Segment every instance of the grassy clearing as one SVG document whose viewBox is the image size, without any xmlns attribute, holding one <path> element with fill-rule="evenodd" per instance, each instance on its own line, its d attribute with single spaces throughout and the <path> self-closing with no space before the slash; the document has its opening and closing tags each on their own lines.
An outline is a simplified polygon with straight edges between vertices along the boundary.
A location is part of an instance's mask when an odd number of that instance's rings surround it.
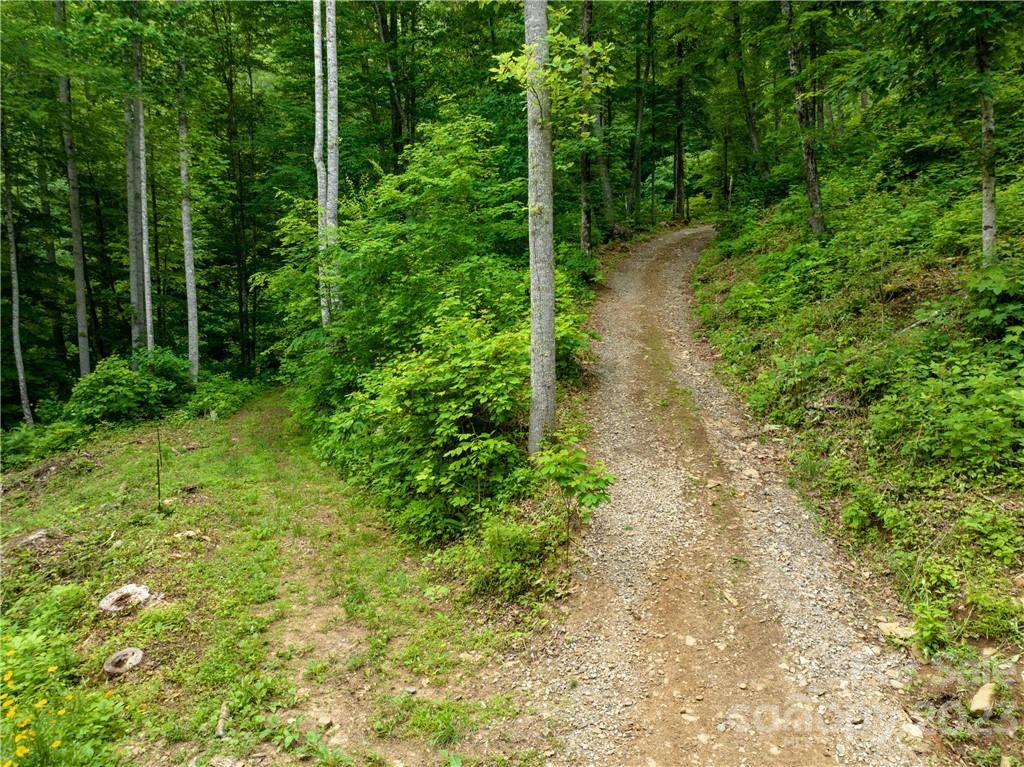
<svg viewBox="0 0 1024 767">
<path fill-rule="evenodd" d="M 162 425 L 162 500 L 156 503 L 157 427 L 150 425 L 129 429 L 6 478 L 4 501 L 4 665 L 14 717 L 0 717 L 5 745 L 29 747 L 20 764 L 89 764 L 105 752 L 108 763 L 151 764 L 205 763 L 214 755 L 272 751 L 275 765 L 308 758 L 315 764 L 387 764 L 387 753 L 413 751 L 425 763 L 449 764 L 462 739 L 484 725 L 517 714 L 514 702 L 472 683 L 476 673 L 494 654 L 520 640 L 528 629 L 520 620 L 493 621 L 418 553 L 396 540 L 374 509 L 346 490 L 334 472 L 319 465 L 276 392 L 261 397 L 233 418 Z M 96 607 L 104 594 L 125 583 L 145 584 L 159 598 L 129 615 L 107 616 Z M 101 667 L 108 654 L 131 645 L 145 650 L 143 665 L 115 680 L 105 680 Z M 481 764 L 520 763 L 512 747 L 505 753 L 473 755 Z M 81 708 L 58 715 L 52 701 L 36 709 L 37 699 L 60 700 L 67 694 Z M 228 704 L 225 739 L 214 736 L 223 702 Z M 349 720 L 328 722 L 331 704 Z M 46 529 L 46 536 L 24 543 L 25 534 Z M 430 685 L 413 698 L 402 689 Z M 18 730 L 24 714 L 34 721 Z"/>
</svg>

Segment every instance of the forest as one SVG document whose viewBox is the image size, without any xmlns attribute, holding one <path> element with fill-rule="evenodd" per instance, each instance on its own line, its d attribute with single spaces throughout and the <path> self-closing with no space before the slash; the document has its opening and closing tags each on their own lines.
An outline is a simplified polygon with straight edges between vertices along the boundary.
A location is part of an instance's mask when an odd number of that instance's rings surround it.
<svg viewBox="0 0 1024 767">
<path fill-rule="evenodd" d="M 0 386 L 2 424 L 0 765 L 17 765 L 467 765 L 1024 765 L 1024 2 L 495 0 L 8 0 L 0 5 L 0 150 L 3 232 Z M 784 713 L 762 728 L 764 707 Z"/>
</svg>

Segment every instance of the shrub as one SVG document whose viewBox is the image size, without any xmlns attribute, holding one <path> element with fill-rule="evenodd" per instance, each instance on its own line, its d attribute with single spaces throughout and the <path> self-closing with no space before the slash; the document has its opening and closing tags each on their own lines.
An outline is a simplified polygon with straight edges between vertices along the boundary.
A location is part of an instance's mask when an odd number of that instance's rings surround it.
<svg viewBox="0 0 1024 767">
<path fill-rule="evenodd" d="M 151 350 L 139 350 L 132 356 L 132 366 L 143 376 L 151 380 L 154 385 L 156 401 L 161 409 L 170 409 L 182 403 L 194 388 L 190 374 L 188 361 L 166 349 L 157 347 Z"/>
<path fill-rule="evenodd" d="M 481 516 L 484 509 L 518 494 L 529 481 L 520 444 L 527 403 L 528 361 L 525 332 L 496 328 L 493 316 L 486 312 L 471 317 L 461 313 L 455 301 L 442 305 L 435 320 L 421 333 L 419 349 L 398 358 L 364 377 L 361 390 L 352 395 L 342 409 L 329 419 L 328 429 L 319 442 L 320 452 L 381 498 L 391 510 L 397 526 L 407 536 L 422 544 L 451 538 Z"/>
<path fill-rule="evenodd" d="M 234 379 L 227 375 L 222 374 L 208 377 L 199 381 L 194 392 L 187 401 L 184 408 L 189 416 L 215 418 L 228 416 L 236 412 L 257 393 L 258 386 L 250 381 Z"/>
</svg>

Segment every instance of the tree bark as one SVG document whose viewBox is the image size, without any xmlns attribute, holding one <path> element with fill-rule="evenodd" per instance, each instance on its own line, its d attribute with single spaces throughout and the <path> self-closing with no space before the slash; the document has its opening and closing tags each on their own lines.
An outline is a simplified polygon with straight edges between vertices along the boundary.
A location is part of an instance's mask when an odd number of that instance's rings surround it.
<svg viewBox="0 0 1024 767">
<path fill-rule="evenodd" d="M 983 30 L 979 28 L 976 33 L 976 63 L 977 69 L 982 78 L 981 108 L 982 194 L 982 265 L 986 267 L 993 265 L 997 260 L 996 238 L 997 234 L 996 203 L 996 180 L 995 169 L 996 159 L 994 107 L 989 76 L 991 45 Z"/>
<path fill-rule="evenodd" d="M 179 56 L 178 67 L 179 88 L 178 103 L 179 171 L 181 187 L 181 210 L 183 254 L 187 317 L 188 353 L 190 374 L 193 382 L 197 381 L 199 368 L 198 327 L 198 316 L 191 205 L 190 174 L 190 157 L 186 102 L 185 73 L 186 61 L 184 52 Z"/>
<path fill-rule="evenodd" d="M 2 154 L 3 182 L 3 206 L 5 210 L 5 221 L 9 247 L 11 303 L 11 318 L 12 348 L 18 382 L 19 397 L 24 421 L 30 427 L 34 422 L 27 387 L 22 351 L 20 332 L 20 289 L 18 275 L 18 258 L 14 216 L 11 169 L 9 163 L 9 148 L 7 144 L 6 130 L 0 129 L 0 154 Z"/>
<path fill-rule="evenodd" d="M 131 309 L 131 320 L 130 333 L 132 351 L 136 350 L 144 340 L 145 333 L 144 306 L 142 302 L 141 271 L 138 252 L 139 246 L 138 238 L 139 224 L 138 217 L 137 148 L 134 112 L 131 98 L 126 97 L 124 102 L 126 177 L 126 194 L 129 264 L 129 289 Z"/>
<path fill-rule="evenodd" d="M 83 243 L 78 174 L 71 110 L 70 81 L 68 75 L 59 75 L 59 96 L 61 111 L 63 142 L 66 156 L 69 193 L 69 210 L 72 240 L 76 310 L 76 321 L 80 376 L 86 376 L 91 370 L 89 343 L 88 318 L 84 247 Z M 54 0 L 54 20 L 59 30 L 63 31 L 65 25 L 63 0 Z"/>
<path fill-rule="evenodd" d="M 323 37 L 321 19 L 321 0 L 313 0 L 314 75 L 314 105 L 315 117 L 313 159 L 316 173 L 318 212 L 318 256 L 317 269 L 319 283 L 318 287 L 321 319 L 322 326 L 326 327 L 330 321 L 330 304 L 324 266 L 326 238 L 327 182 L 324 155 L 323 54 Z"/>
<path fill-rule="evenodd" d="M 528 449 L 532 454 L 539 449 L 544 438 L 556 425 L 554 249 L 553 234 L 553 170 L 550 95 L 542 74 L 548 63 L 547 0 L 524 0 L 525 39 L 535 65 L 527 75 L 528 152 L 528 219 L 530 262 L 531 338 L 530 349 L 531 371 L 531 396 Z"/>
<path fill-rule="evenodd" d="M 592 180 L 592 169 L 591 154 L 588 142 L 595 122 L 591 105 L 588 99 L 583 105 L 584 115 L 583 137 L 584 143 L 580 158 L 580 250 L 589 259 L 592 255 L 592 210 L 590 198 L 590 187 Z M 593 0 L 583 0 L 581 12 L 580 33 L 581 42 L 587 47 L 592 44 L 591 29 L 593 10 Z M 581 70 L 581 76 L 584 82 L 588 82 L 590 75 L 589 52 L 584 54 Z"/>
<path fill-rule="evenodd" d="M 785 19 L 789 40 L 788 55 L 789 71 L 794 80 L 796 112 L 801 134 L 806 189 L 810 209 L 809 224 L 811 231 L 816 235 L 822 235 L 826 230 L 823 214 L 814 140 L 815 117 L 812 104 L 806 99 L 800 80 L 801 71 L 800 60 L 800 46 L 793 28 L 793 12 L 790 0 L 781 0 L 782 11 Z"/>
<path fill-rule="evenodd" d="M 327 113 L 327 155 L 326 222 L 327 244 L 332 245 L 337 244 L 338 228 L 339 181 L 339 108 L 336 15 L 336 7 L 335 0 L 326 0 Z M 333 286 L 328 284 L 328 301 L 334 309 L 340 308 L 340 299 Z M 331 270 L 325 266 L 329 276 Z"/>
<path fill-rule="evenodd" d="M 687 220 L 687 203 L 685 185 L 685 160 L 683 107 L 684 91 L 683 78 L 678 75 L 675 85 L 675 106 L 676 120 L 673 144 L 673 218 Z M 676 42 L 675 52 L 678 67 L 682 65 L 683 54 L 683 42 Z"/>
<path fill-rule="evenodd" d="M 147 204 L 147 177 L 144 109 L 142 74 L 142 45 L 141 38 L 136 36 L 133 48 L 133 66 L 135 87 L 134 102 L 134 112 L 137 147 L 138 214 L 139 222 L 139 257 L 141 265 L 142 294 L 146 348 L 152 350 L 154 346 L 151 270 L 149 251 L 149 226 Z M 136 16 L 140 18 L 141 0 L 136 0 Z"/>
<path fill-rule="evenodd" d="M 160 255 L 159 240 L 158 192 L 155 174 L 149 185 L 152 208 L 152 234 L 154 277 L 154 287 L 156 295 L 155 322 L 155 332 L 159 332 L 162 339 L 166 339 L 166 322 L 164 308 L 165 287 L 163 277 L 164 272 Z M 155 154 L 155 144 L 151 144 L 148 148 L 151 167 L 156 167 Z"/>
<path fill-rule="evenodd" d="M 607 152 L 604 139 L 605 131 L 605 125 L 603 111 L 599 107 L 595 126 L 595 141 L 599 146 L 599 151 L 597 157 L 597 164 L 603 203 L 604 221 L 605 230 L 617 235 L 619 231 L 615 200 L 610 175 Z"/>
<path fill-rule="evenodd" d="M 383 2 L 375 1 L 373 5 L 376 17 L 379 38 L 384 47 L 384 59 L 388 80 L 389 99 L 391 108 L 391 121 L 392 147 L 394 154 L 394 166 L 397 167 L 404 144 L 404 128 L 408 121 L 404 109 L 396 74 L 396 64 L 394 52 L 397 47 L 398 25 L 394 6 L 392 6 L 389 13 Z"/>
</svg>

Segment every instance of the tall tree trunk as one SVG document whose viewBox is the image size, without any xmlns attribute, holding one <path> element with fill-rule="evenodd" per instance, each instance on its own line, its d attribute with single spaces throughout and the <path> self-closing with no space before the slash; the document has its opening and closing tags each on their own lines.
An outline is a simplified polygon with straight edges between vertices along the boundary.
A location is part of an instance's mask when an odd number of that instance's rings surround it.
<svg viewBox="0 0 1024 767">
<path fill-rule="evenodd" d="M 19 397 L 25 423 L 31 426 L 34 422 L 27 387 L 22 351 L 20 331 L 20 289 L 18 275 L 18 260 L 14 216 L 11 169 L 9 163 L 9 149 L 6 136 L 6 113 L 4 119 L 4 126 L 0 128 L 0 153 L 2 157 L 3 181 L 3 201 L 4 215 L 9 246 L 10 274 L 12 347 L 18 383 Z"/>
<path fill-rule="evenodd" d="M 607 148 L 605 144 L 605 120 L 603 112 L 599 107 L 595 127 L 595 141 L 598 145 L 599 149 L 597 157 L 597 164 L 603 203 L 604 224 L 605 230 L 615 235 L 619 235 L 619 230 L 615 200 L 610 175 Z"/>
<path fill-rule="evenodd" d="M 67 166 L 69 193 L 69 209 L 71 229 L 76 305 L 76 322 L 78 343 L 80 376 L 86 376 L 91 370 L 89 347 L 85 263 L 76 154 L 72 123 L 70 82 L 67 75 L 59 75 L 59 97 L 61 108 L 62 130 Z M 54 19 L 58 28 L 63 31 L 65 24 L 63 0 L 54 0 Z"/>
<path fill-rule="evenodd" d="M 147 204 L 147 176 L 145 130 L 142 73 L 142 43 L 140 37 L 135 37 L 133 51 L 133 61 L 135 88 L 134 103 L 138 167 L 137 172 L 139 216 L 139 257 L 141 265 L 142 294 L 145 328 L 146 348 L 152 350 L 155 345 L 153 319 L 151 269 L 149 250 L 149 226 Z M 141 0 L 136 0 L 136 17 L 141 18 Z"/>
<path fill-rule="evenodd" d="M 190 373 L 193 382 L 197 381 L 199 368 L 198 327 L 198 316 L 192 223 L 190 179 L 189 170 L 190 157 L 186 103 L 185 75 L 186 57 L 183 52 L 179 57 L 178 66 L 179 87 L 178 104 L 179 169 L 181 188 L 181 214 L 183 255 L 187 316 L 188 354 Z"/>
<path fill-rule="evenodd" d="M 398 32 L 398 25 L 395 6 L 393 4 L 389 10 L 381 0 L 376 0 L 373 4 L 376 17 L 379 38 L 384 48 L 384 61 L 387 74 L 389 98 L 391 109 L 391 123 L 392 147 L 394 154 L 394 166 L 396 167 L 404 145 L 404 126 L 409 122 L 405 114 L 396 72 L 395 52 L 397 48 Z"/>
<path fill-rule="evenodd" d="M 809 224 L 811 231 L 816 235 L 822 235 L 826 230 L 822 209 L 820 183 L 818 175 L 814 137 L 815 116 L 813 112 L 813 106 L 805 97 L 803 88 L 801 84 L 800 45 L 793 27 L 793 12 L 790 0 L 781 0 L 782 11 L 785 19 L 789 38 L 788 57 L 790 74 L 794 80 L 796 108 L 796 112 L 801 134 L 803 154 L 803 163 L 807 195 L 810 209 Z"/>
<path fill-rule="evenodd" d="M 592 255 L 592 211 L 590 197 L 590 187 L 592 180 L 591 152 L 588 144 L 595 120 L 591 104 L 589 100 L 583 104 L 584 116 L 583 139 L 584 143 L 580 158 L 580 250 L 589 259 Z M 583 0 L 580 27 L 580 39 L 585 46 L 590 46 L 592 42 L 591 29 L 593 10 L 593 0 Z M 584 56 L 581 69 L 581 76 L 584 82 L 588 83 L 590 75 L 589 50 Z"/>
<path fill-rule="evenodd" d="M 339 109 L 336 16 L 335 0 L 326 0 L 327 113 L 327 157 L 326 222 L 328 243 L 332 245 L 336 244 L 338 235 L 339 174 Z M 328 292 L 330 302 L 335 308 L 339 308 L 340 298 L 330 288 Z"/>
<path fill-rule="evenodd" d="M 45 160 L 41 158 L 38 162 L 38 180 L 44 240 L 48 266 L 52 271 L 52 277 L 56 278 L 58 271 L 55 246 L 54 242 L 52 213 L 50 199 L 48 174 Z M 51 332 L 55 355 L 62 368 L 66 365 L 66 342 L 64 334 L 62 310 L 62 302 L 60 298 L 53 302 L 53 311 Z"/>
<path fill-rule="evenodd" d="M 528 154 L 528 219 L 530 262 L 531 336 L 530 350 L 531 370 L 531 396 L 528 449 L 532 454 L 539 449 L 543 439 L 556 426 L 555 327 L 554 244 L 553 239 L 553 169 L 550 94 L 542 76 L 548 61 L 547 0 L 524 0 L 525 40 L 535 64 L 527 77 Z"/>
<path fill-rule="evenodd" d="M 651 134 L 651 172 L 650 176 L 651 184 L 651 225 L 656 227 L 657 221 L 656 188 L 657 158 L 657 126 L 656 103 L 656 71 L 653 14 L 653 0 L 649 0 L 648 54 L 649 60 L 650 78 L 649 82 L 650 94 L 649 98 L 651 119 L 650 118 Z"/>
<path fill-rule="evenodd" d="M 166 320 L 164 310 L 164 299 L 165 287 L 163 277 L 163 271 L 160 253 L 159 241 L 158 193 L 155 172 L 149 185 L 152 208 L 152 231 L 153 261 L 155 268 L 154 280 L 156 296 L 156 328 L 161 335 L 161 339 L 166 339 Z M 150 165 L 156 168 L 155 151 L 155 146 L 151 144 L 148 149 L 150 154 Z"/>
<path fill-rule="evenodd" d="M 996 245 L 997 228 L 996 207 L 996 180 L 995 169 L 996 159 L 994 107 L 989 74 L 991 51 L 991 45 L 984 31 L 979 28 L 976 33 L 976 64 L 978 72 L 982 79 L 981 106 L 982 152 L 982 263 L 985 268 L 996 263 L 998 257 Z"/>
<path fill-rule="evenodd" d="M 677 76 L 675 86 L 675 112 L 676 120 L 673 144 L 673 218 L 686 220 L 687 216 L 687 205 L 685 185 L 685 161 L 683 104 L 684 96 L 684 86 L 682 76 Z M 675 52 L 678 67 L 680 67 L 683 59 L 683 42 L 676 42 Z"/>
<path fill-rule="evenodd" d="M 324 155 L 323 54 L 323 37 L 321 19 L 321 0 L 313 0 L 314 75 L 314 106 L 315 116 L 313 156 L 316 175 L 318 210 L 318 260 L 317 267 L 319 283 L 318 289 L 320 306 L 321 323 L 324 328 L 330 323 L 330 302 L 325 270 L 327 191 L 327 181 Z"/>
<path fill-rule="evenodd" d="M 137 157 L 137 133 L 135 127 L 134 111 L 131 98 L 126 96 L 124 103 L 125 136 L 126 190 L 129 266 L 129 287 L 131 310 L 130 334 L 132 351 L 136 350 L 145 340 L 145 323 L 138 236 L 139 232 L 138 210 Z"/>
<path fill-rule="evenodd" d="M 763 163 L 760 137 L 758 131 L 756 117 L 750 96 L 746 85 L 739 3 L 738 0 L 731 0 L 731 13 L 734 65 L 737 87 L 740 94 L 746 124 L 753 154 L 756 162 L 763 175 L 767 175 L 768 171 L 767 166 Z"/>
<path fill-rule="evenodd" d="M 639 212 L 640 190 L 642 182 L 642 134 L 646 84 L 651 71 L 653 35 L 653 0 L 647 0 L 646 37 L 647 54 L 642 77 L 641 76 L 641 51 L 637 48 L 635 60 L 635 87 L 636 91 L 634 136 L 629 196 L 627 202 L 628 213 L 635 219 Z"/>
</svg>

